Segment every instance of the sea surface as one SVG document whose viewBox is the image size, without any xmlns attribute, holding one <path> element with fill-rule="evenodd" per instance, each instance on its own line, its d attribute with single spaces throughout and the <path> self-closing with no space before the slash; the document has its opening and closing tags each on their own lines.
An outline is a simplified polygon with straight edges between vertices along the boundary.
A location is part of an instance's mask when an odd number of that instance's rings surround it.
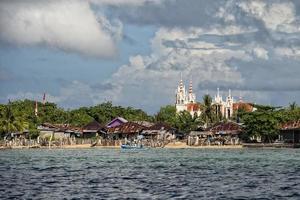
<svg viewBox="0 0 300 200">
<path fill-rule="evenodd" d="M 126 150 L 95 148 L 97 149 L 51 149 L 4 150 L 0 152 L 0 199 L 6 199 L 300 199 L 300 149 L 163 149 Z"/>
</svg>

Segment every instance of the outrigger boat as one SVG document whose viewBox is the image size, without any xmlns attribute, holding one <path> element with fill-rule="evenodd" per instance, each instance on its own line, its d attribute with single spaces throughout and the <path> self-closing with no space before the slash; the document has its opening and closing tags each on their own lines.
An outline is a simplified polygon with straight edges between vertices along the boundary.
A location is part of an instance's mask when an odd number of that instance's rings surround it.
<svg viewBox="0 0 300 200">
<path fill-rule="evenodd" d="M 142 149 L 143 147 L 142 142 L 143 136 L 141 135 L 139 135 L 136 140 L 130 142 L 124 142 L 126 143 L 121 145 L 121 149 Z M 127 139 L 125 140 L 127 141 Z"/>
<path fill-rule="evenodd" d="M 122 144 L 121 147 L 123 149 L 142 149 L 143 147 L 143 145 L 139 144 Z"/>
</svg>

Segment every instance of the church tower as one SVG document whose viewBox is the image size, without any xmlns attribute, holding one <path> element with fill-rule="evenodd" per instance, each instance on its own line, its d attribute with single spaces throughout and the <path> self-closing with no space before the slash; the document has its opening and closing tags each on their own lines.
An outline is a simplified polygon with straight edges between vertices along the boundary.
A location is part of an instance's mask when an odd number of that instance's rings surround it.
<svg viewBox="0 0 300 200">
<path fill-rule="evenodd" d="M 184 105 L 186 104 L 188 99 L 187 96 L 184 84 L 183 85 L 182 74 L 181 77 L 176 93 L 176 102 L 175 107 L 176 105 L 176 110 L 177 112 L 184 111 L 186 106 Z"/>
<path fill-rule="evenodd" d="M 192 80 L 190 80 L 189 88 L 188 97 L 188 102 L 191 103 L 195 103 L 196 101 L 196 97 L 194 93 L 193 92 L 192 84 Z"/>
</svg>

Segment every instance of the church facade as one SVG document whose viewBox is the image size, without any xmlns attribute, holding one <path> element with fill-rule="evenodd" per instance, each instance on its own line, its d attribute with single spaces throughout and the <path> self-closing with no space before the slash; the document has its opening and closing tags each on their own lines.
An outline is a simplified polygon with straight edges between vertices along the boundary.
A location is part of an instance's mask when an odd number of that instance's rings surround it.
<svg viewBox="0 0 300 200">
<path fill-rule="evenodd" d="M 190 81 L 189 88 L 187 92 L 186 90 L 182 78 L 181 79 L 177 88 L 176 93 L 176 104 L 175 102 L 176 112 L 178 113 L 182 111 L 187 111 L 193 116 L 200 116 L 201 114 L 201 104 L 196 102 L 196 96 L 194 92 L 193 91 L 192 81 Z M 252 112 L 253 110 L 253 105 L 242 101 L 241 96 L 238 102 L 236 102 L 231 93 L 231 90 L 229 90 L 228 95 L 224 100 L 222 96 L 220 95 L 219 88 L 217 90 L 217 94 L 215 95 L 212 103 L 216 110 L 216 113 L 220 113 L 224 118 L 229 119 L 233 117 L 234 113 L 235 112 L 239 109 L 244 109 L 248 112 Z"/>
<path fill-rule="evenodd" d="M 175 104 L 176 110 L 178 113 L 182 111 L 187 111 L 193 116 L 200 116 L 201 113 L 200 106 L 201 105 L 196 102 L 196 96 L 194 92 L 193 94 L 193 90 L 192 81 L 190 81 L 189 88 L 187 92 L 183 83 L 182 77 L 176 91 L 176 102 Z"/>
</svg>

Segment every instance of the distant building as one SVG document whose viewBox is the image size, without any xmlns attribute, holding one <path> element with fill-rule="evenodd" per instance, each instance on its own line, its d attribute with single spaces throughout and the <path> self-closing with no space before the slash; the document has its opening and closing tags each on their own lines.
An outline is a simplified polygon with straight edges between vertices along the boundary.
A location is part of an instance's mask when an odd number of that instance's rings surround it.
<svg viewBox="0 0 300 200">
<path fill-rule="evenodd" d="M 235 112 L 239 110 L 240 109 L 242 109 L 247 112 L 251 112 L 255 110 L 254 109 L 253 104 L 249 103 L 243 102 L 241 96 L 240 99 L 238 102 L 236 102 L 231 94 L 231 90 L 229 90 L 228 95 L 225 100 L 226 101 L 223 101 L 223 97 L 220 95 L 219 88 L 217 88 L 217 94 L 214 98 L 213 103 L 213 105 L 215 105 L 217 114 L 218 113 L 222 113 L 220 114 L 227 119 L 231 118 Z"/>
<path fill-rule="evenodd" d="M 106 125 L 109 129 L 110 128 L 118 126 L 128 122 L 127 120 L 121 117 L 117 117 L 114 119 Z"/>
<path fill-rule="evenodd" d="M 183 83 L 182 77 L 176 91 L 176 101 L 175 105 L 176 109 L 176 112 L 187 111 L 193 116 L 195 115 L 200 116 L 201 113 L 200 106 L 196 101 L 196 96 L 194 92 L 193 94 L 192 81 L 190 81 L 189 88 L 188 92 L 186 91 L 185 86 Z"/>
<path fill-rule="evenodd" d="M 106 132 L 106 128 L 105 125 L 103 125 L 99 123 L 95 120 L 93 120 L 82 128 L 83 130 L 82 129 L 82 134 L 83 138 L 90 138 L 98 136 L 104 136 Z"/>
<path fill-rule="evenodd" d="M 231 90 L 229 88 L 228 96 L 227 96 L 224 101 L 223 98 L 220 94 L 219 88 L 217 88 L 217 94 L 214 98 L 212 103 L 215 107 L 216 108 L 216 112 L 221 114 L 221 115 L 227 119 L 232 118 L 235 112 L 241 109 L 245 110 L 246 112 L 250 112 L 254 111 L 254 109 L 253 104 L 249 103 L 243 102 L 241 96 L 239 101 L 237 103 L 231 94 Z M 196 100 L 196 96 L 194 92 L 193 93 L 193 88 L 192 81 L 190 81 L 189 88 L 187 92 L 186 90 L 182 78 L 181 79 L 177 88 L 176 93 L 176 104 L 175 102 L 176 112 L 178 113 L 182 111 L 187 111 L 193 116 L 195 115 L 200 116 L 201 112 L 201 104 L 197 103 Z"/>
</svg>

